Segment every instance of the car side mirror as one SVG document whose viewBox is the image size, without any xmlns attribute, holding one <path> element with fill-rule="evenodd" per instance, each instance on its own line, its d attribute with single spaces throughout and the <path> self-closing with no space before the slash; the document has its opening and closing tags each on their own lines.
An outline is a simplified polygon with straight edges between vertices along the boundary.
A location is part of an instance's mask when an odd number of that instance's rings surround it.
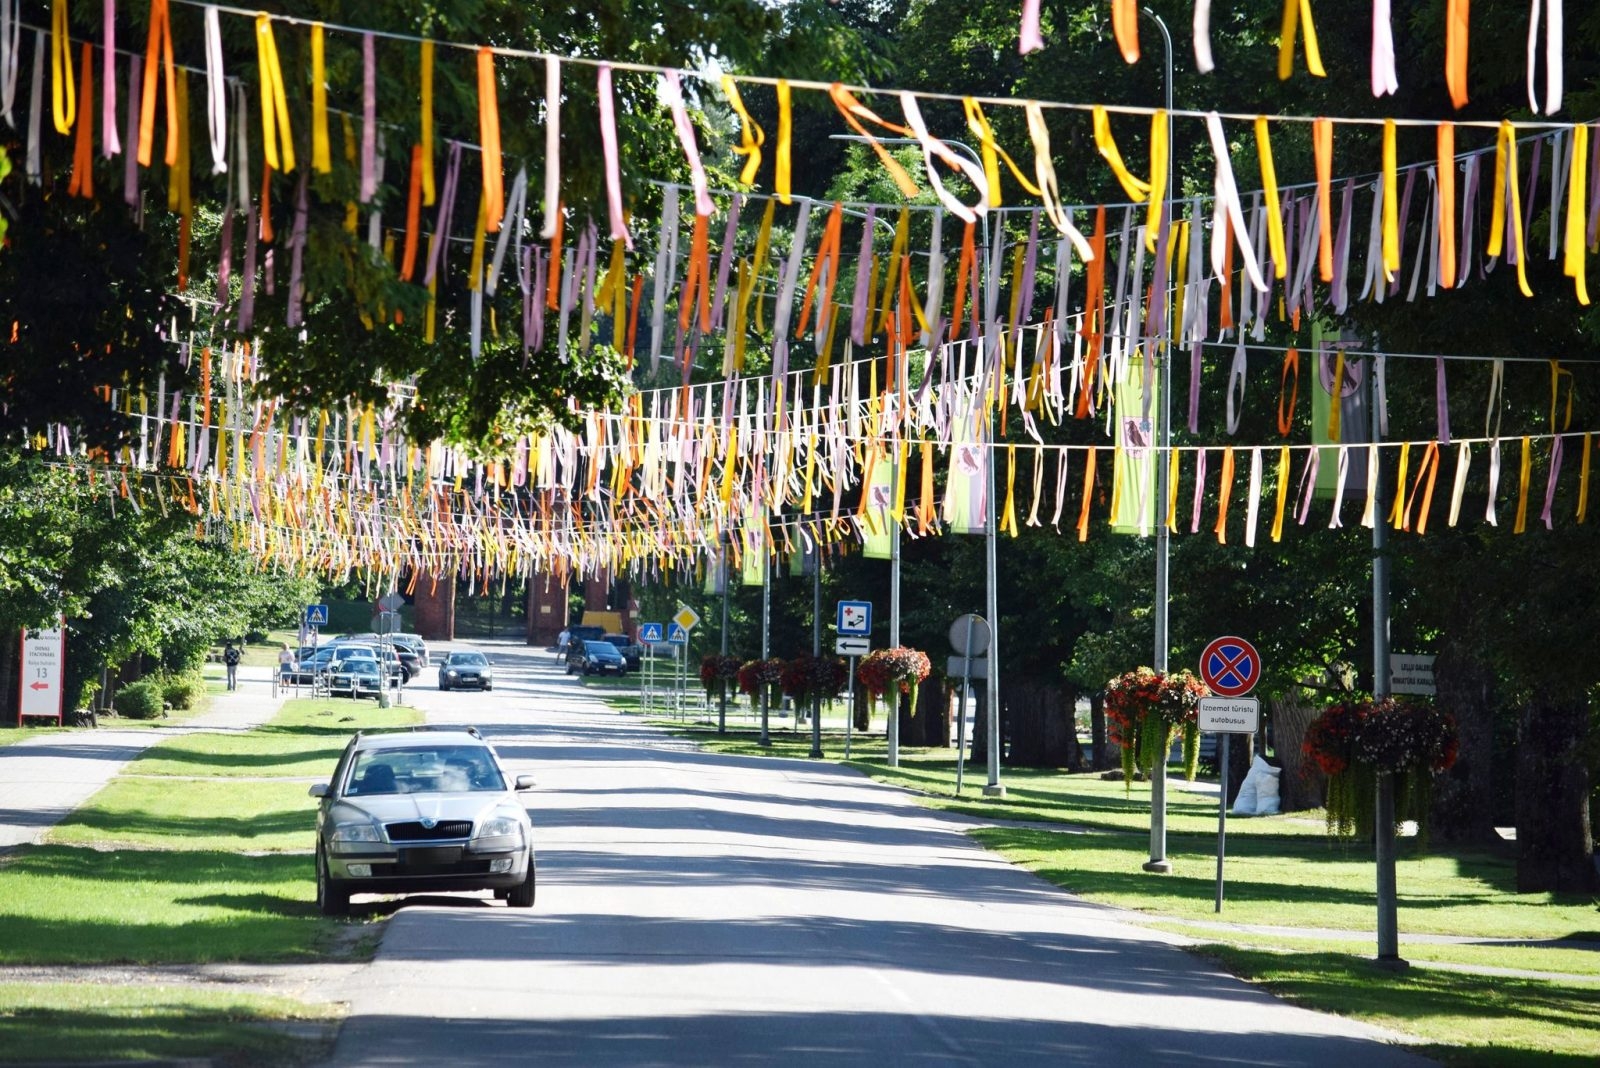
<svg viewBox="0 0 1600 1068">
<path fill-rule="evenodd" d="M 534 776 L 529 774 L 516 775 L 514 782 L 514 789 L 519 792 L 533 789 L 536 785 Z"/>
<path fill-rule="evenodd" d="M 328 784 L 320 783 L 311 786 L 308 790 L 308 795 L 315 798 L 322 798 L 328 795 L 329 788 Z"/>
</svg>

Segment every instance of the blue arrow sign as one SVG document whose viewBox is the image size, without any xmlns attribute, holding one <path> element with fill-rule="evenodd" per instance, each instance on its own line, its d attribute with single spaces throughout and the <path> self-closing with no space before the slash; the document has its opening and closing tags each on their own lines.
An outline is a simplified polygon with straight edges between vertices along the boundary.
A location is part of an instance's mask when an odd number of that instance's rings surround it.
<svg viewBox="0 0 1600 1068">
<path fill-rule="evenodd" d="M 851 636 L 861 636 L 870 635 L 872 627 L 872 606 L 870 602 L 860 601 L 840 601 L 837 607 L 836 628 L 838 635 Z"/>
<path fill-rule="evenodd" d="M 328 622 L 328 607 L 325 603 L 305 606 L 305 622 L 307 626 L 325 626 Z"/>
<path fill-rule="evenodd" d="M 644 644 L 660 643 L 663 639 L 663 628 L 661 623 L 640 623 L 639 628 L 639 641 Z"/>
<path fill-rule="evenodd" d="M 667 632 L 667 642 L 673 644 L 687 644 L 689 638 L 689 634 L 687 630 L 676 623 L 671 623 Z"/>
</svg>

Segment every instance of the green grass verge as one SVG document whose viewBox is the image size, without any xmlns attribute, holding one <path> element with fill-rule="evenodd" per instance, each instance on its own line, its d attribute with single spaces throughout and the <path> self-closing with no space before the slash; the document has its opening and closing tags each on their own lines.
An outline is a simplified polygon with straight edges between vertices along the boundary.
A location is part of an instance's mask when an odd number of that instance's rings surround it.
<svg viewBox="0 0 1600 1068">
<path fill-rule="evenodd" d="M 1236 974 L 1258 983 L 1287 1000 L 1418 1036 L 1430 1043 L 1417 1051 L 1448 1064 L 1489 1068 L 1591 1066 L 1600 1058 L 1600 987 L 1566 986 L 1550 982 L 1417 969 L 1395 974 L 1344 955 L 1317 953 L 1280 953 L 1222 945 L 1207 945 L 1197 950 Z"/>
<path fill-rule="evenodd" d="M 328 775 L 348 735 L 357 727 L 401 726 L 421 721 L 412 709 L 377 709 L 341 701 L 289 701 L 271 723 L 250 732 L 194 734 L 171 739 L 151 749 L 120 776 L 52 831 L 47 845 L 22 849 L 0 861 L 0 963 L 44 963 L 242 961 L 313 959 L 340 951 L 342 925 L 315 915 L 311 859 L 315 807 L 304 779 Z M 214 763 L 223 775 L 207 776 Z"/>
<path fill-rule="evenodd" d="M 1600 1005 L 1600 984 L 1475 975 L 1419 967 L 1395 979 L 1368 964 L 1373 944 L 1318 938 L 1315 928 L 1371 931 L 1376 910 L 1371 848 L 1326 838 L 1319 812 L 1229 821 L 1226 912 L 1214 914 L 1216 802 L 1174 784 L 1168 791 L 1168 845 L 1174 873 L 1156 878 L 1140 870 L 1148 855 L 1149 787 L 1048 770 L 1005 768 L 1006 799 L 982 798 L 984 768 L 968 766 L 964 796 L 955 796 L 955 756 L 948 750 L 901 749 L 900 767 L 889 768 L 882 734 L 855 735 L 850 761 L 842 760 L 843 735 L 829 730 L 823 744 L 827 757 L 915 793 L 923 805 L 985 819 L 1064 824 L 1063 828 L 999 826 L 972 832 L 981 843 L 1086 899 L 1139 911 L 1162 926 L 1214 943 L 1203 948 L 1230 970 L 1310 1007 L 1350 1015 L 1432 1042 L 1423 1052 L 1455 1065 L 1589 1065 L 1600 1055 L 1600 1030 L 1592 1025 Z M 1473 850 L 1421 852 L 1412 841 L 1402 841 L 1397 871 L 1403 932 L 1510 938 L 1600 940 L 1600 902 L 1584 897 L 1516 893 L 1514 860 L 1504 854 Z M 1586 976 L 1600 975 L 1600 952 L 1568 948 L 1437 944 L 1403 941 L 1403 954 L 1417 960 Z M 652 721 L 714 753 L 807 758 L 810 736 L 775 729 L 766 748 L 748 728 L 717 734 L 713 724 Z M 1220 920 L 1232 923 L 1308 929 L 1306 938 L 1207 930 L 1181 922 Z"/>
<path fill-rule="evenodd" d="M 315 1023 L 328 1020 L 332 1010 L 281 998 L 178 987 L 140 987 L 94 984 L 0 984 L 0 1062 L 21 1063 L 70 1057 L 79 1061 L 146 1060 L 205 1056 L 227 1051 L 222 1063 L 234 1066 L 309 1064 L 326 1050 L 324 1041 L 293 1036 L 275 1028 L 288 1023 Z"/>
</svg>

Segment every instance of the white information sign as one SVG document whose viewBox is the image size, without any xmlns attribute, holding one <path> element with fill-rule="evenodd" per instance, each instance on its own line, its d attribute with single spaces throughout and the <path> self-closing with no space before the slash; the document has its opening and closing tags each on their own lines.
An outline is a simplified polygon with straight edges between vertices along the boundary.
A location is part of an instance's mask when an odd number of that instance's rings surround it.
<svg viewBox="0 0 1600 1068">
<path fill-rule="evenodd" d="M 1437 693 L 1434 676 L 1434 655 L 1390 654 L 1390 691 L 1395 694 L 1433 696 Z"/>
<path fill-rule="evenodd" d="M 1259 700 L 1250 697 L 1226 698 L 1209 697 L 1200 699 L 1198 713 L 1198 725 L 1201 732 L 1253 734 L 1257 731 L 1259 723 Z"/>
<path fill-rule="evenodd" d="M 44 717 L 61 720 L 63 714 L 65 641 L 64 628 L 59 627 L 47 630 L 25 631 L 22 636 L 19 717 Z"/>
<path fill-rule="evenodd" d="M 871 650 L 870 639 L 865 637 L 851 636 L 837 636 L 836 641 L 836 654 L 842 656 L 866 656 Z"/>
</svg>

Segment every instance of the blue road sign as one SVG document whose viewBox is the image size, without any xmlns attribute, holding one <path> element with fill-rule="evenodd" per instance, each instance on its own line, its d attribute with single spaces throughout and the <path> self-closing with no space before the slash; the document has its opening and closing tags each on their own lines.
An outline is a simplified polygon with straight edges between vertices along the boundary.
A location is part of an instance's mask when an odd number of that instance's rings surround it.
<svg viewBox="0 0 1600 1068">
<path fill-rule="evenodd" d="M 667 632 L 667 642 L 671 644 L 687 644 L 689 637 L 689 632 L 677 623 L 671 623 Z"/>
<path fill-rule="evenodd" d="M 1229 698 L 1242 697 L 1254 688 L 1261 676 L 1261 662 L 1259 652 L 1248 640 L 1235 636 L 1224 636 L 1213 640 L 1203 650 L 1200 660 L 1201 678 L 1216 696 Z"/>
<path fill-rule="evenodd" d="M 837 607 L 836 628 L 838 635 L 851 636 L 859 636 L 870 635 L 872 627 L 872 606 L 870 602 L 860 601 L 840 601 Z"/>
<path fill-rule="evenodd" d="M 305 606 L 305 623 L 309 626 L 325 626 L 328 622 L 328 607 L 325 603 Z"/>
<path fill-rule="evenodd" d="M 661 623 L 640 623 L 639 628 L 639 641 L 645 644 L 660 643 L 663 639 L 663 627 Z"/>
</svg>

